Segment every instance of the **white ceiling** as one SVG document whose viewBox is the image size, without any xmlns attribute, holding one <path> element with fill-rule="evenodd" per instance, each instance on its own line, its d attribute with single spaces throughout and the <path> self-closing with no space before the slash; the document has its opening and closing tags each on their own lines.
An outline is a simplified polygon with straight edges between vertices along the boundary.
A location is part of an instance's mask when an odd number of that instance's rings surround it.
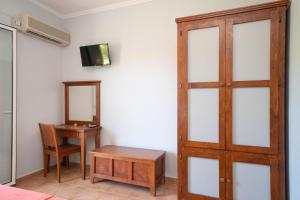
<svg viewBox="0 0 300 200">
<path fill-rule="evenodd" d="M 133 5 L 148 2 L 153 0 L 28 0 L 35 4 L 41 7 L 62 18 L 70 18 L 88 14 L 95 13 L 103 11 L 110 10 Z"/>
</svg>

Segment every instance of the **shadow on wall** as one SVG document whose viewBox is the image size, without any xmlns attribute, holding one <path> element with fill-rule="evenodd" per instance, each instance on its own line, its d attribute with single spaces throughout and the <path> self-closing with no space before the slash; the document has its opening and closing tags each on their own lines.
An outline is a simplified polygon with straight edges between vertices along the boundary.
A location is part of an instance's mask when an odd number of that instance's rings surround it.
<svg viewBox="0 0 300 200">
<path fill-rule="evenodd" d="M 166 176 L 168 177 L 175 178 L 177 177 L 177 154 L 172 152 L 169 152 L 164 149 L 156 149 L 159 150 L 166 151 L 166 169 L 173 170 L 175 171 L 166 171 Z M 117 145 L 116 140 L 116 134 L 113 132 L 105 128 L 103 128 L 101 132 L 101 137 L 102 141 L 101 142 L 101 146 L 106 145 Z M 176 177 L 170 176 L 170 174 L 174 174 Z M 130 147 L 134 147 L 136 146 L 127 146 Z M 136 147 L 138 148 L 144 148 L 142 147 Z M 90 146 L 87 148 L 92 147 L 94 146 Z M 103 141 L 104 139 L 105 143 L 103 143 Z M 122 146 L 121 144 L 120 146 Z"/>
<path fill-rule="evenodd" d="M 101 133 L 101 146 L 106 145 L 115 145 L 116 143 L 115 134 L 116 136 L 116 134 L 112 132 L 105 128 L 102 128 Z M 103 144 L 103 139 L 106 142 L 104 143 Z"/>
<path fill-rule="evenodd" d="M 116 133 L 109 130 L 105 128 L 102 128 L 101 133 L 101 146 L 108 145 L 117 145 L 116 141 Z M 173 174 L 177 175 L 177 168 L 175 167 L 167 167 L 169 166 L 177 166 L 177 155 L 176 153 L 168 152 L 166 154 L 166 168 L 174 170 L 174 172 L 167 172 L 166 170 L 166 176 L 168 177 L 175 178 L 178 176 L 174 177 L 169 175 L 169 174 Z M 89 151 L 95 148 L 95 146 L 93 138 L 89 138 L 87 142 L 87 164 L 91 163 L 90 162 L 90 157 L 88 154 Z M 70 157 L 71 162 L 75 162 L 79 163 L 79 155 L 71 155 Z M 75 139 L 70 139 L 69 142 L 74 144 L 78 144 L 79 146 L 79 140 Z M 163 149 L 162 149 L 158 149 L 160 150 L 167 151 Z M 133 147 L 135 146 L 131 146 L 129 147 Z M 138 148 L 142 148 L 144 147 L 140 147 Z M 122 146 L 124 145 L 119 145 Z"/>
<path fill-rule="evenodd" d="M 174 166 L 169 168 L 172 169 L 176 170 L 173 172 L 168 172 L 175 175 L 175 177 L 171 176 L 167 174 L 166 175 L 167 177 L 176 178 L 178 177 L 177 168 L 177 154 L 175 153 L 167 152 L 166 157 L 166 166 Z"/>
</svg>

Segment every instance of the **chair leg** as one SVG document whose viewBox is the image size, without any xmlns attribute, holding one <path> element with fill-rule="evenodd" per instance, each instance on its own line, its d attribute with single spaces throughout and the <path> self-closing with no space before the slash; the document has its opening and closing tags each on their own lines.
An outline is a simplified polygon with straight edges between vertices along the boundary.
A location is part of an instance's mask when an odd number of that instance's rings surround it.
<svg viewBox="0 0 300 200">
<path fill-rule="evenodd" d="M 67 167 L 70 168 L 70 165 L 69 156 L 66 157 Z"/>
<path fill-rule="evenodd" d="M 82 161 L 81 157 L 82 157 L 81 153 L 79 153 L 80 157 L 80 166 L 81 172 L 83 170 L 82 167 Z"/>
<path fill-rule="evenodd" d="M 51 172 L 50 171 L 50 155 L 47 155 L 47 173 Z"/>
<path fill-rule="evenodd" d="M 62 164 L 63 166 L 67 166 L 67 156 L 64 156 L 63 159 Z"/>
<path fill-rule="evenodd" d="M 58 156 L 56 157 L 57 167 L 57 177 L 59 184 L 61 179 L 60 166 L 60 157 Z"/>
<path fill-rule="evenodd" d="M 45 178 L 47 176 L 47 172 L 48 168 L 47 169 L 48 163 L 48 155 L 44 153 L 43 155 L 44 161 L 44 167 L 43 174 Z"/>
</svg>

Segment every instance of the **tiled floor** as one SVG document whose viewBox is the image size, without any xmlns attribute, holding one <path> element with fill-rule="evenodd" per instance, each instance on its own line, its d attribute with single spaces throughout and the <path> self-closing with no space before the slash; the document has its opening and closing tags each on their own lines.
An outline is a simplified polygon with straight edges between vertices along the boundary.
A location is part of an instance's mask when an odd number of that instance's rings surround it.
<svg viewBox="0 0 300 200">
<path fill-rule="evenodd" d="M 173 180 L 167 179 L 165 184 L 159 186 L 157 192 L 157 196 L 153 197 L 150 193 L 148 189 L 142 187 L 132 186 L 125 184 L 108 181 L 104 181 L 93 184 L 91 184 L 89 179 L 85 180 L 82 180 L 81 177 L 79 165 L 75 164 L 71 164 L 70 169 L 63 167 L 62 172 L 62 179 L 60 185 L 56 179 L 56 172 L 55 168 L 51 168 L 50 174 L 45 178 L 43 177 L 42 172 L 39 172 L 30 176 L 17 181 L 16 187 L 34 191 L 46 193 L 54 195 L 69 200 L 150 200 L 154 199 L 161 200 L 177 200 L 177 195 L 176 182 Z"/>
</svg>

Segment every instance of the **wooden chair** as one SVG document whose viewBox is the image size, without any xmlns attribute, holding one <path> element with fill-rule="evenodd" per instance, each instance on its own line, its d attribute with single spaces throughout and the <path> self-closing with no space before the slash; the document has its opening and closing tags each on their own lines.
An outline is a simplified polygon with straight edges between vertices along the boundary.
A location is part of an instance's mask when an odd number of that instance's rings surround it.
<svg viewBox="0 0 300 200">
<path fill-rule="evenodd" d="M 56 132 L 54 125 L 49 124 L 45 124 L 39 123 L 40 131 L 43 144 L 44 166 L 44 177 L 46 177 L 48 172 L 49 172 L 49 165 L 50 155 L 56 157 L 57 169 L 57 177 L 59 184 L 61 175 L 60 170 L 61 166 L 60 162 L 61 158 L 66 158 L 68 166 L 69 168 L 69 155 L 75 153 L 80 153 L 81 149 L 79 145 L 68 144 L 68 143 L 60 145 L 58 143 Z"/>
</svg>

